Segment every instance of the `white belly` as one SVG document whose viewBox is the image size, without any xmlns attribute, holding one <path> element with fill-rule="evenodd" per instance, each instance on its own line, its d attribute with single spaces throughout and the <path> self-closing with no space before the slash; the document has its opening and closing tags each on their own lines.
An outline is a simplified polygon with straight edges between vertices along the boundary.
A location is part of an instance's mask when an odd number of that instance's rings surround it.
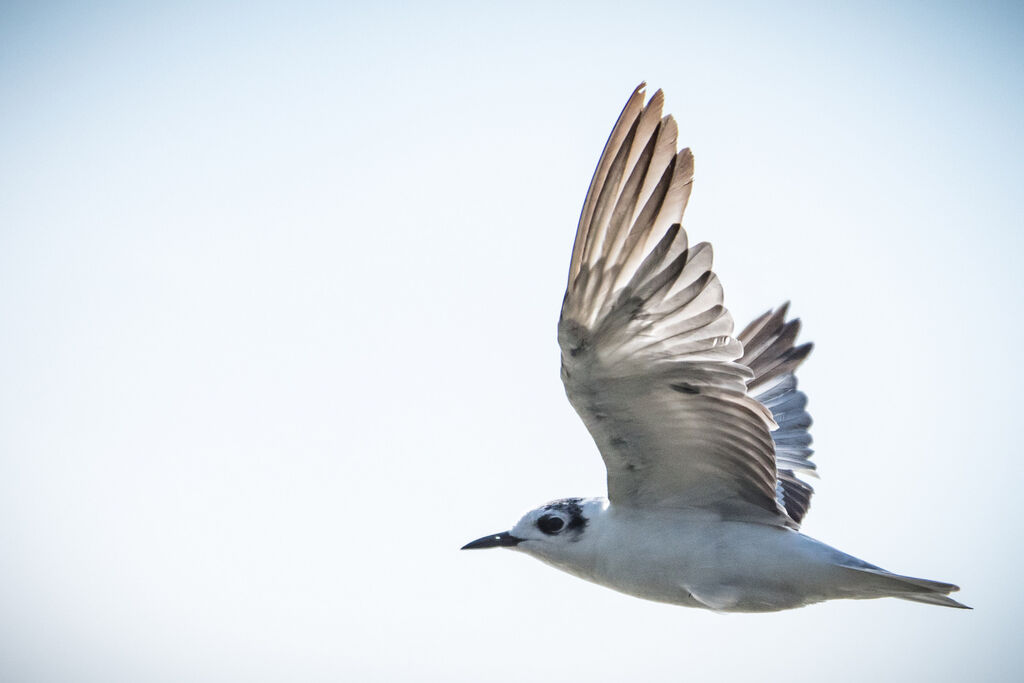
<svg viewBox="0 0 1024 683">
<path fill-rule="evenodd" d="M 796 607 L 835 597 L 836 559 L 848 557 L 825 545 L 787 529 L 744 522 L 725 522 L 703 513 L 672 511 L 660 513 L 609 510 L 596 529 L 594 559 L 588 575 L 574 571 L 585 578 L 624 593 L 651 600 L 723 611 L 771 611 Z"/>
</svg>

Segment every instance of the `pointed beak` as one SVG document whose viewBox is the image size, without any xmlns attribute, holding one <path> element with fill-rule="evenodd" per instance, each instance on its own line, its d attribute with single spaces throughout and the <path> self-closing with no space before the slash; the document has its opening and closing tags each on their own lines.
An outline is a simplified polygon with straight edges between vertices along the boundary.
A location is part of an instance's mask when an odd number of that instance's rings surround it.
<svg viewBox="0 0 1024 683">
<path fill-rule="evenodd" d="M 462 547 L 461 550 L 477 549 L 481 549 L 497 547 L 510 547 L 518 545 L 523 539 L 514 536 L 509 532 L 503 532 L 483 537 L 473 541 Z"/>
</svg>

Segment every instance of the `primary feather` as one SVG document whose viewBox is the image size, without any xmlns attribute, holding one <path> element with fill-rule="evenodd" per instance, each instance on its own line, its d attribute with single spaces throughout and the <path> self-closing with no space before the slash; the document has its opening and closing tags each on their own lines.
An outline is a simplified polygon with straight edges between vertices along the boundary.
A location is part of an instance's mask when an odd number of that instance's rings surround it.
<svg viewBox="0 0 1024 683">
<path fill-rule="evenodd" d="M 729 519 L 757 519 L 794 527 L 805 512 L 811 490 L 793 474 L 808 467 L 797 446 L 786 451 L 799 428 L 788 410 L 803 393 L 793 394 L 786 383 L 809 347 L 792 348 L 796 324 L 780 324 L 780 315 L 764 316 L 748 331 L 753 353 L 746 354 L 742 336 L 733 336 L 733 320 L 724 305 L 722 285 L 712 270 L 712 249 L 706 242 L 690 247 L 681 223 L 693 178 L 693 156 L 687 148 L 676 153 L 676 124 L 671 116 L 661 117 L 663 96 L 660 90 L 644 105 L 643 84 L 633 92 L 610 135 L 589 188 L 577 231 L 559 325 L 563 380 L 569 398 L 598 445 L 608 470 L 609 499 L 615 504 L 713 508 Z M 773 440 L 776 407 L 788 418 Z M 776 450 L 785 455 L 785 470 L 777 467 Z"/>
<path fill-rule="evenodd" d="M 807 399 L 805 394 L 797 389 L 795 370 L 809 354 L 813 347 L 810 343 L 794 346 L 800 327 L 799 319 L 785 321 L 788 303 L 775 310 L 767 312 L 750 323 L 738 336 L 745 350 L 740 362 L 749 367 L 754 375 L 747 385 L 748 393 L 770 410 L 778 428 L 771 433 L 774 444 L 778 482 L 777 497 L 791 519 L 799 525 L 808 510 L 813 489 L 810 485 L 798 478 L 797 473 L 813 473 L 816 467 L 809 459 L 812 454 L 809 430 L 812 420 L 806 409 Z"/>
</svg>

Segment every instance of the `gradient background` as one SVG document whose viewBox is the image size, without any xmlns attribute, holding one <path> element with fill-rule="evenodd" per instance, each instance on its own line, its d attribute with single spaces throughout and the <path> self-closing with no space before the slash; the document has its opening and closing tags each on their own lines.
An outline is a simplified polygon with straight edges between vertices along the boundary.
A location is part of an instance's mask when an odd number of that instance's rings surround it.
<svg viewBox="0 0 1024 683">
<path fill-rule="evenodd" d="M 1020 425 L 1024 112 L 1024 11 L 1017 3 L 799 3 L 786 5 L 658 3 L 272 4 L 195 2 L 174 4 L 4 3 L 0 9 L 0 675 L 6 681 L 650 680 L 1009 681 L 1024 677 L 1020 632 L 1024 470 L 1016 428 Z M 960 583 L 972 613 L 897 601 L 831 603 L 782 614 L 722 616 L 623 597 L 509 552 L 458 553 L 465 541 L 509 527 L 521 512 L 555 497 L 604 493 L 603 467 L 560 387 L 555 328 L 578 211 L 604 140 L 629 92 L 642 79 L 665 90 L 683 142 L 696 150 L 697 179 L 686 223 L 692 241 L 710 240 L 737 324 L 788 298 L 818 347 L 800 374 L 810 399 L 821 480 L 805 532 L 894 571 Z"/>
</svg>

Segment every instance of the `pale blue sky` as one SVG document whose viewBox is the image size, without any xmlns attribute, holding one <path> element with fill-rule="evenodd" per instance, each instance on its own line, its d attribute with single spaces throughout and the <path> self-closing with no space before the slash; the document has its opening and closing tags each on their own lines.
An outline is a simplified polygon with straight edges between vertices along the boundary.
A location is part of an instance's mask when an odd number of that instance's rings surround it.
<svg viewBox="0 0 1024 683">
<path fill-rule="evenodd" d="M 0 641 L 0 678 L 23 681 L 549 680 L 574 676 L 595 680 L 1019 680 L 1024 673 L 1018 634 L 1024 469 L 1015 430 L 1021 382 L 1021 218 L 1024 214 L 1024 9 L 1013 3 L 692 4 L 684 3 L 251 4 L 6 3 L 0 9 Z M 588 435 L 563 396 L 554 331 L 578 212 L 602 144 L 627 95 L 640 80 L 664 89 L 684 143 L 695 149 L 697 178 L 685 223 L 692 241 L 711 240 L 729 306 L 739 324 L 788 298 L 817 349 L 800 374 L 810 399 L 820 474 L 806 533 L 895 571 L 959 583 L 971 613 L 893 601 L 831 603 L 783 614 L 722 616 L 640 601 L 582 582 L 513 553 L 457 553 L 461 543 L 510 525 L 521 512 L 554 497 L 604 494 L 603 468 Z"/>
</svg>

